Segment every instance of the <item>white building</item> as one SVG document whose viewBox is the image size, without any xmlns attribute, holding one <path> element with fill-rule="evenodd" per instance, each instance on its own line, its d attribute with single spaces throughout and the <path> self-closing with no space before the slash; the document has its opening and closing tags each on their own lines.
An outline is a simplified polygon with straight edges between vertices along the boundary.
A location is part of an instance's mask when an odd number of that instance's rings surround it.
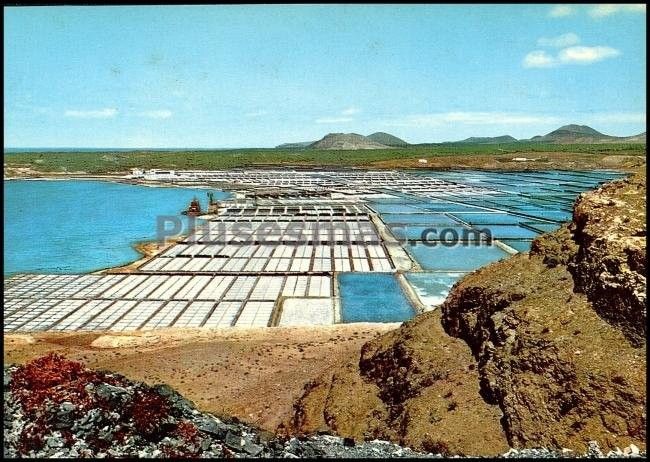
<svg viewBox="0 0 650 462">
<path fill-rule="evenodd" d="M 131 170 L 131 174 L 127 176 L 130 178 L 143 178 L 145 171 L 139 168 L 134 168 L 132 169 Z"/>
<path fill-rule="evenodd" d="M 179 178 L 179 174 L 178 176 L 175 170 L 164 170 L 152 169 L 145 172 L 143 176 L 145 180 L 174 180 Z"/>
</svg>

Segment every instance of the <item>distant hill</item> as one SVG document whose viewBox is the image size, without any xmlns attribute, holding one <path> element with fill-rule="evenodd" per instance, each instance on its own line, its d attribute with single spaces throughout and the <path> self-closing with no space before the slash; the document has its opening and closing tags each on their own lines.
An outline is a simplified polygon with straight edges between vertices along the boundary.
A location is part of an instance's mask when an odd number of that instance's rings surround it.
<svg viewBox="0 0 650 462">
<path fill-rule="evenodd" d="M 405 147 L 409 145 L 407 142 L 393 135 L 383 132 L 376 132 L 367 136 L 367 139 L 386 146 L 395 147 Z"/>
<path fill-rule="evenodd" d="M 309 148 L 315 149 L 334 150 L 348 150 L 371 149 L 386 149 L 388 146 L 371 140 L 365 136 L 353 133 L 343 134 L 345 133 L 330 133 L 318 141 L 310 145 Z"/>
<path fill-rule="evenodd" d="M 330 133 L 320 140 L 313 142 L 306 142 L 286 143 L 278 145 L 276 149 L 312 149 L 341 150 L 376 149 L 385 149 L 393 147 L 405 148 L 410 147 L 433 147 L 442 145 L 457 144 L 495 145 L 521 142 L 522 143 L 533 142 L 559 144 L 588 144 L 611 143 L 646 143 L 646 132 L 631 136 L 621 137 L 606 135 L 586 125 L 569 124 L 561 127 L 545 135 L 535 136 L 530 139 L 523 139 L 519 140 L 509 135 L 490 137 L 470 137 L 460 141 L 436 143 L 427 143 L 411 144 L 393 135 L 383 132 L 376 132 L 368 136 L 352 133 Z"/>
<path fill-rule="evenodd" d="M 572 124 L 563 126 L 543 136 L 536 136 L 528 140 L 521 140 L 524 141 L 545 142 L 549 143 L 568 144 L 595 143 L 611 143 L 630 142 L 645 143 L 645 132 L 641 134 L 628 137 L 618 137 L 604 134 L 586 125 L 576 125 Z"/>
<path fill-rule="evenodd" d="M 286 143 L 276 146 L 276 149 L 302 149 L 306 148 L 312 144 L 316 142 L 314 141 L 308 141 L 304 142 Z"/>
<path fill-rule="evenodd" d="M 460 141 L 460 143 L 478 144 L 497 144 L 517 142 L 519 140 L 509 135 L 502 135 L 504 136 L 490 137 L 471 137 L 464 140 Z"/>
<path fill-rule="evenodd" d="M 642 133 L 637 135 L 627 137 L 623 137 L 622 139 L 629 142 L 642 143 L 646 144 L 646 131 Z"/>
</svg>

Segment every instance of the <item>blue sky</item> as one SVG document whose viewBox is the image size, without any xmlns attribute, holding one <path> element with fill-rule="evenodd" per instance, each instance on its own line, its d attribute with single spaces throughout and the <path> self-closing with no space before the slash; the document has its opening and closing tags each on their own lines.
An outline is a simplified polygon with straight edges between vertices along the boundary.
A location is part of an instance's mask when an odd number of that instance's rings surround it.
<svg viewBox="0 0 650 462">
<path fill-rule="evenodd" d="M 265 6 L 111 7 L 29 7 L 4 9 L 5 147 L 271 147 L 279 143 L 319 139 L 328 132 L 390 132 L 410 142 L 434 142 L 508 134 L 521 139 L 546 133 L 566 123 L 586 124 L 608 134 L 624 136 L 645 131 L 646 87 L 645 5 L 551 5 Z"/>
</svg>

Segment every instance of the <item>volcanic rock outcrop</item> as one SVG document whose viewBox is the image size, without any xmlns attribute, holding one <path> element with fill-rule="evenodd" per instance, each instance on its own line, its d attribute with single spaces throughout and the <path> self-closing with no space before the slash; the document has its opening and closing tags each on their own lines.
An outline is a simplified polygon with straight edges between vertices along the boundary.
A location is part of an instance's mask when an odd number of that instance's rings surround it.
<svg viewBox="0 0 650 462">
<path fill-rule="evenodd" d="M 118 457 L 173 458 L 183 459 L 200 457 L 217 458 L 284 457 L 290 458 L 305 457 L 413 457 L 418 453 L 386 442 L 376 441 L 357 445 L 351 441 L 328 435 L 320 435 L 302 439 L 278 437 L 236 421 L 225 421 L 197 410 L 194 405 L 165 384 L 151 387 L 139 382 L 134 382 L 116 374 L 88 370 L 81 364 L 51 353 L 19 367 L 11 366 L 4 368 L 4 458 L 114 458 Z"/>
</svg>

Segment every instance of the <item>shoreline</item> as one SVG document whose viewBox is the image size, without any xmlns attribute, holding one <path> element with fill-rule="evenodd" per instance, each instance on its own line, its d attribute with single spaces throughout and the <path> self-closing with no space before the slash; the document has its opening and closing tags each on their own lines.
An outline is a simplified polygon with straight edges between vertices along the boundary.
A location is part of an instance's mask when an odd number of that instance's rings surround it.
<svg viewBox="0 0 650 462">
<path fill-rule="evenodd" d="M 132 246 L 137 252 L 141 254 L 141 257 L 136 260 L 124 265 L 108 267 L 88 273 L 87 274 L 99 275 L 112 274 L 127 274 L 137 272 L 138 268 L 156 256 L 159 255 L 177 243 L 179 239 L 185 238 L 181 236 L 176 240 L 170 241 L 160 245 L 157 240 L 145 241 L 140 241 L 133 244 Z"/>
</svg>

